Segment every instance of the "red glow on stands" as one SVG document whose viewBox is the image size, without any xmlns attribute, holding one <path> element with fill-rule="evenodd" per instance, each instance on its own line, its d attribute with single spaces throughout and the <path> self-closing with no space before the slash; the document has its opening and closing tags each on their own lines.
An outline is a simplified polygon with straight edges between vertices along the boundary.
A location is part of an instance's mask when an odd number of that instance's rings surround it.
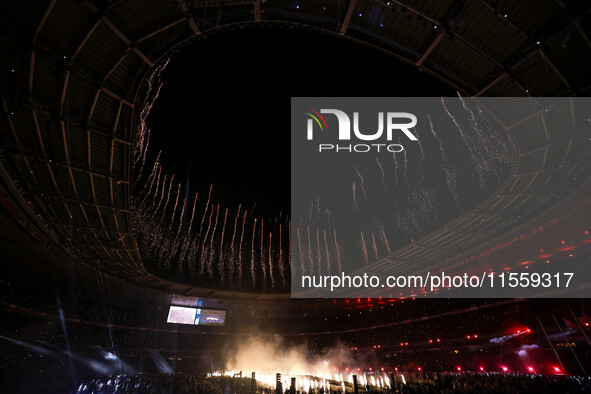
<svg viewBox="0 0 591 394">
<path fill-rule="evenodd" d="M 405 344 L 407 347 L 409 343 L 407 342 L 405 342 Z"/>
<path fill-rule="evenodd" d="M 590 326 L 590 323 L 586 322 L 584 325 L 588 327 Z"/>
<path fill-rule="evenodd" d="M 433 340 L 431 339 L 429 339 L 429 343 L 433 343 Z"/>
<path fill-rule="evenodd" d="M 404 346 L 404 343 L 402 342 L 401 341 L 400 346 Z"/>
<path fill-rule="evenodd" d="M 461 371 L 461 367 L 458 366 L 457 369 L 460 373 Z"/>
<path fill-rule="evenodd" d="M 397 372 L 398 371 L 398 367 L 396 367 L 393 369 Z"/>
<path fill-rule="evenodd" d="M 480 366 L 482 367 L 479 367 L 479 369 L 482 373 L 484 371 L 484 367 Z"/>
<path fill-rule="evenodd" d="M 575 246 L 570 246 L 566 247 L 558 249 L 559 252 L 563 252 L 568 251 L 575 249 Z"/>
<path fill-rule="evenodd" d="M 349 369 L 347 366 L 345 369 L 348 373 Z"/>
<path fill-rule="evenodd" d="M 526 332 L 529 333 L 531 332 L 531 329 L 527 328 L 529 329 L 526 329 Z"/>
<path fill-rule="evenodd" d="M 503 372 L 507 372 L 508 370 L 509 369 L 505 366 L 501 366 L 501 368 Z"/>
<path fill-rule="evenodd" d="M 471 336 L 469 335 L 466 336 L 467 339 L 471 339 Z"/>
<path fill-rule="evenodd" d="M 357 371 L 360 371 L 360 368 L 357 368 Z"/>
<path fill-rule="evenodd" d="M 369 371 L 372 371 L 372 367 L 369 367 Z"/>
<path fill-rule="evenodd" d="M 555 373 L 561 373 L 561 369 L 559 367 L 555 366 L 554 365 L 553 369 Z"/>
<path fill-rule="evenodd" d="M 439 337 L 437 340 L 438 344 L 440 341 Z"/>
<path fill-rule="evenodd" d="M 419 372 L 420 371 L 423 369 L 420 367 L 417 368 Z"/>
<path fill-rule="evenodd" d="M 534 368 L 530 366 L 529 367 L 528 365 L 527 370 L 532 373 L 534 372 Z"/>
<path fill-rule="evenodd" d="M 381 348 L 381 345 L 376 346 L 379 348 Z"/>
<path fill-rule="evenodd" d="M 474 338 L 478 338 L 478 335 L 476 334 L 474 334 Z"/>
<path fill-rule="evenodd" d="M 385 370 L 384 367 L 381 367 L 381 371 L 384 371 Z"/>
<path fill-rule="evenodd" d="M 360 303 L 360 298 L 358 298 L 358 303 Z"/>
</svg>

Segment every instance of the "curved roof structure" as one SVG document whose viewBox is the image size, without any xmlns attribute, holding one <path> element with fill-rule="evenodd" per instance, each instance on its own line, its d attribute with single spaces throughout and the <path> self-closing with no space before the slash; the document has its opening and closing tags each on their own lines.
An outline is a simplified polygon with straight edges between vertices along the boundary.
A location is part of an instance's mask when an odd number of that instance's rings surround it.
<svg viewBox="0 0 591 394">
<path fill-rule="evenodd" d="M 234 296 L 232 292 L 201 289 L 166 281 L 148 273 L 142 265 L 134 234 L 132 213 L 131 176 L 132 139 L 144 82 L 155 65 L 186 41 L 202 39 L 221 29 L 239 29 L 246 24 L 312 29 L 343 37 L 383 51 L 445 81 L 466 96 L 556 96 L 585 95 L 591 87 L 591 41 L 583 23 L 589 18 L 585 2 L 554 0 L 501 1 L 339 0 L 310 1 L 286 0 L 120 0 L 104 1 L 46 0 L 3 3 L 1 45 L 5 50 L 0 62 L 3 79 L 2 109 L 1 192 L 14 208 L 14 215 L 39 242 L 40 247 L 59 248 L 91 267 L 97 267 L 113 276 L 133 280 L 141 285 L 171 292 L 215 296 Z M 540 122 L 539 135 L 519 133 L 520 123 L 511 113 L 502 121 L 518 143 L 519 160 L 509 182 L 480 209 L 422 241 L 423 245 L 410 245 L 411 250 L 401 252 L 401 259 L 439 252 L 439 241 L 463 251 L 478 245 L 463 243 L 476 221 L 481 234 L 494 233 L 507 216 L 529 203 L 549 207 L 553 191 L 563 189 L 570 179 L 589 170 L 588 148 L 579 142 L 583 137 L 574 126 L 554 132 L 545 126 L 543 113 L 532 113 L 529 121 Z M 282 299 L 281 295 L 242 295 L 260 299 Z"/>
</svg>

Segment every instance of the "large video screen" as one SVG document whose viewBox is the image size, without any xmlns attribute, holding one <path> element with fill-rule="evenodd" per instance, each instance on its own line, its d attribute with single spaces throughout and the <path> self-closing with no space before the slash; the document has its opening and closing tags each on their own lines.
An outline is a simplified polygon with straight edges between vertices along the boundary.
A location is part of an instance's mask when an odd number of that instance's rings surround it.
<svg viewBox="0 0 591 394">
<path fill-rule="evenodd" d="M 196 319 L 197 309 L 195 308 L 191 308 L 175 306 L 170 306 L 167 322 L 169 323 L 188 324 L 195 324 Z"/>
<path fill-rule="evenodd" d="M 218 310 L 198 309 L 195 320 L 195 325 L 203 325 L 222 326 L 225 324 L 226 310 Z"/>
</svg>

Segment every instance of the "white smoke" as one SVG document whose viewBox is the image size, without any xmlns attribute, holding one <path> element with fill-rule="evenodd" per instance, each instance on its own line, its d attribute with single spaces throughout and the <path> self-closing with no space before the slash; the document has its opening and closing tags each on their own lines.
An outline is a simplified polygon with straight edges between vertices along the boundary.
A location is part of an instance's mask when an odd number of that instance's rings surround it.
<svg viewBox="0 0 591 394">
<path fill-rule="evenodd" d="M 530 344 L 532 345 L 523 345 L 516 351 L 517 355 L 521 358 L 527 358 L 530 356 L 528 352 L 532 350 L 535 350 L 539 348 L 539 346 L 535 344 Z"/>
<path fill-rule="evenodd" d="M 366 352 L 360 352 L 366 357 L 357 357 L 354 350 L 344 344 L 340 344 L 317 351 L 311 351 L 306 343 L 295 344 L 288 344 L 282 339 L 278 337 L 251 337 L 225 350 L 226 371 L 242 371 L 246 372 L 257 371 L 282 372 L 288 374 L 310 374 L 317 375 L 334 373 L 335 369 L 343 370 L 347 368 L 354 369 L 360 368 L 363 370 L 370 366 L 371 354 L 368 359 Z M 378 365 L 374 363 L 374 367 Z"/>
</svg>

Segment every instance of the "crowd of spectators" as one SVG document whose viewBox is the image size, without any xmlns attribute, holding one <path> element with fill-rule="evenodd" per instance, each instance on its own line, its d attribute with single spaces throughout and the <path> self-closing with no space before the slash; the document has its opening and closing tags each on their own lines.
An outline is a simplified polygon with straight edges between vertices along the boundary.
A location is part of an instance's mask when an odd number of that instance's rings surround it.
<svg viewBox="0 0 591 394">
<path fill-rule="evenodd" d="M 466 393 L 485 393 L 489 394 L 514 393 L 557 393 L 564 394 L 586 392 L 591 391 L 591 379 L 587 377 L 558 375 L 545 375 L 513 373 L 459 373 L 457 374 L 436 374 L 418 379 L 410 379 L 404 384 L 396 384 L 396 392 L 406 394 Z"/>
<path fill-rule="evenodd" d="M 409 376 L 403 381 L 399 374 L 393 388 L 382 388 L 358 386 L 358 392 L 389 394 L 484 393 L 490 394 L 513 393 L 556 393 L 565 394 L 591 391 L 591 378 L 586 377 L 557 375 L 548 376 L 531 374 L 505 373 L 470 373 L 444 374 L 436 373 L 415 378 Z M 250 380 L 246 378 L 217 377 L 207 378 L 189 374 L 139 374 L 135 375 L 122 375 L 98 377 L 81 383 L 76 394 L 90 393 L 101 394 L 129 393 L 148 394 L 164 393 L 179 394 L 199 393 L 210 394 L 234 393 L 239 394 L 252 394 Z M 271 394 L 276 393 L 272 387 L 257 385 L 256 394 Z M 342 390 L 328 391 L 322 389 L 312 389 L 306 394 L 340 394 Z M 292 394 L 289 387 L 284 389 L 285 394 Z M 296 389 L 295 394 L 306 393 Z"/>
<path fill-rule="evenodd" d="M 155 394 L 165 393 L 184 394 L 198 393 L 209 394 L 222 394 L 223 391 L 218 383 L 211 380 L 191 374 L 168 374 L 160 373 L 158 374 L 145 374 L 102 376 L 81 383 L 77 390 L 77 394 L 109 394 L 122 393 Z"/>
</svg>

